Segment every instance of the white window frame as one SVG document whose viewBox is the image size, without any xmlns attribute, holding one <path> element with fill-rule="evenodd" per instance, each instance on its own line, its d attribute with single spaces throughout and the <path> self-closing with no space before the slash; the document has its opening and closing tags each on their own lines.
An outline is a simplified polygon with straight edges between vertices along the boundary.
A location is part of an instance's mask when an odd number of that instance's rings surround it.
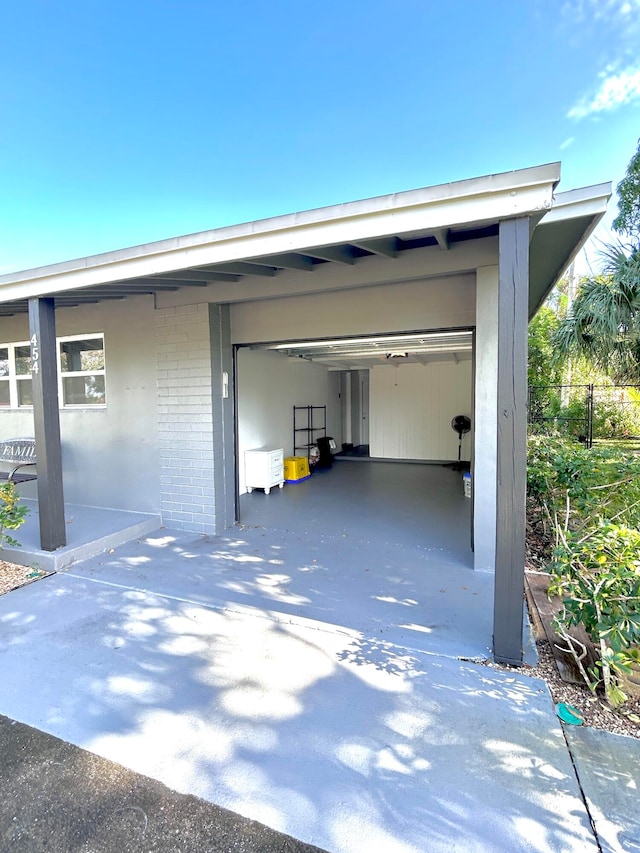
<svg viewBox="0 0 640 853">
<path fill-rule="evenodd" d="M 32 379 L 32 371 L 22 374 L 18 374 L 15 369 L 16 349 L 20 347 L 26 347 L 29 352 L 29 362 L 30 360 L 31 348 L 30 341 L 24 342 L 17 342 L 12 345 L 12 351 L 10 357 L 10 376 L 13 376 L 13 381 L 15 388 L 15 395 L 13 399 L 12 408 L 32 410 L 33 406 L 29 404 L 20 404 L 19 400 L 18 389 L 19 383 L 23 381 Z"/>
<path fill-rule="evenodd" d="M 8 344 L 0 344 L 0 349 L 6 349 L 7 353 L 8 371 L 6 375 L 0 377 L 0 383 L 4 383 L 6 382 L 9 389 L 9 406 L 0 405 L 0 411 L 10 409 L 12 405 L 11 378 L 12 352 Z"/>
<path fill-rule="evenodd" d="M 59 409 L 64 410 L 91 409 L 106 409 L 106 401 L 107 393 L 105 336 L 103 332 L 97 332 L 56 338 L 56 359 L 58 379 L 58 387 Z M 61 367 L 61 344 L 65 342 L 98 338 L 102 340 L 102 347 L 105 354 L 105 368 L 97 371 L 71 371 L 63 373 Z M 105 403 L 64 404 L 63 378 L 70 378 L 82 376 L 96 376 L 101 375 L 105 377 Z M 32 410 L 32 405 L 20 405 L 18 395 L 18 382 L 33 378 L 31 372 L 27 374 L 17 374 L 15 367 L 15 352 L 17 348 L 24 347 L 30 348 L 30 340 L 7 343 L 0 342 L 0 349 L 7 349 L 9 366 L 8 379 L 1 376 L 0 381 L 8 381 L 10 402 L 8 406 L 0 406 L 0 412 L 11 410 Z"/>
<path fill-rule="evenodd" d="M 104 337 L 104 333 L 97 332 L 70 336 L 65 336 L 56 339 L 57 364 L 58 380 L 58 390 L 60 406 L 61 409 L 102 409 L 106 408 L 107 391 L 106 390 L 106 355 Z M 66 371 L 63 373 L 61 365 L 61 343 L 83 340 L 97 339 L 98 338 L 102 339 L 102 350 L 104 354 L 104 362 L 105 366 L 102 370 L 80 371 Z M 86 377 L 89 376 L 101 376 L 105 377 L 105 403 L 84 403 L 72 404 L 64 402 L 64 396 L 63 379 L 67 378 Z"/>
</svg>

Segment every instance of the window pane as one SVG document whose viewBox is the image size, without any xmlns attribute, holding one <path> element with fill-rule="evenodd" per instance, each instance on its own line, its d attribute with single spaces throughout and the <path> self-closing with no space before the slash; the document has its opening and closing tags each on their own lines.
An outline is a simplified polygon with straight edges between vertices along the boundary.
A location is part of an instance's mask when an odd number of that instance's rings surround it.
<svg viewBox="0 0 640 853">
<path fill-rule="evenodd" d="M 88 372 L 104 370 L 104 346 L 102 337 L 75 341 L 65 341 L 60 343 L 61 365 L 62 372 Z"/>
<path fill-rule="evenodd" d="M 88 376 L 86 377 L 71 377 L 63 378 L 63 401 L 64 405 L 97 405 L 105 403 L 105 380 L 104 376 Z"/>
<path fill-rule="evenodd" d="M 32 382 L 30 378 L 28 379 L 21 379 L 17 382 L 18 394 L 18 406 L 29 406 L 33 405 L 32 392 Z"/>
<path fill-rule="evenodd" d="M 8 348 L 0 348 L 0 377 L 9 376 L 9 357 Z"/>
<path fill-rule="evenodd" d="M 30 345 L 24 345 L 15 347 L 15 367 L 17 375 L 31 375 L 31 364 Z"/>
<path fill-rule="evenodd" d="M 10 406 L 10 389 L 8 380 L 0 380 L 0 406 Z"/>
</svg>

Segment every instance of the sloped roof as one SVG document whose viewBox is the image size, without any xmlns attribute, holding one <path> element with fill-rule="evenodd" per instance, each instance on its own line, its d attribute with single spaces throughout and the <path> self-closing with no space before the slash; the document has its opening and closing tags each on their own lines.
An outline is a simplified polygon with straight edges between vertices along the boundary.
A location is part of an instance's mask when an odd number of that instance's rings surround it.
<svg viewBox="0 0 640 853">
<path fill-rule="evenodd" d="M 271 280 L 287 270 L 307 275 L 328 264 L 354 267 L 365 259 L 380 257 L 392 260 L 412 251 L 434 247 L 446 253 L 458 245 L 497 236 L 499 221 L 528 215 L 532 223 L 530 305 L 533 314 L 603 215 L 611 190 L 609 183 L 553 195 L 560 176 L 560 163 L 552 164 L 419 189 L 207 231 L 1 276 L 0 281 L 0 316 L 26 312 L 29 297 L 54 296 L 56 308 L 186 288 L 206 288 L 215 283 L 233 285 L 223 301 L 234 301 L 233 292 L 246 280 Z"/>
</svg>

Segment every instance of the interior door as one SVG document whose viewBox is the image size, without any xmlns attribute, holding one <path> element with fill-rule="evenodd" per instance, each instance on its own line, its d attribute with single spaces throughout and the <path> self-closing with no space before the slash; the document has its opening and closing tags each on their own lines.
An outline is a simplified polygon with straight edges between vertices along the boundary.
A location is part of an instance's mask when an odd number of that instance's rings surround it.
<svg viewBox="0 0 640 853">
<path fill-rule="evenodd" d="M 361 412 L 361 444 L 365 445 L 369 445 L 369 377 L 367 372 L 367 377 L 362 377 L 360 382 L 361 402 L 360 410 Z"/>
</svg>

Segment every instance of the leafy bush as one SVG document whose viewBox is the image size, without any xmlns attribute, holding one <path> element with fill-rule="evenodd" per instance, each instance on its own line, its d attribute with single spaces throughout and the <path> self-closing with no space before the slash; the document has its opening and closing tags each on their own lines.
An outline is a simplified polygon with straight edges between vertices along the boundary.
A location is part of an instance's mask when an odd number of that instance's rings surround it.
<svg viewBox="0 0 640 853">
<path fill-rule="evenodd" d="M 594 447 L 590 449 L 566 440 L 532 436 L 529 440 L 528 476 L 527 487 L 529 497 L 539 510 L 557 545 L 566 542 L 566 535 L 571 532 L 584 534 L 604 521 L 616 522 L 634 528 L 640 528 L 640 458 L 611 447 Z"/>
<path fill-rule="evenodd" d="M 585 538 L 578 539 L 572 534 L 567 535 L 566 542 L 555 550 L 551 568 L 553 579 L 549 589 L 549 596 L 559 596 L 562 601 L 562 609 L 557 620 L 557 627 L 575 658 L 586 682 L 593 692 L 602 682 L 608 702 L 615 707 L 621 705 L 627 698 L 616 677 L 631 673 L 632 665 L 640 663 L 640 531 L 609 523 L 602 523 Z M 600 658 L 594 667 L 586 669 L 582 662 L 583 656 L 565 629 L 581 624 L 600 653 Z"/>
<path fill-rule="evenodd" d="M 560 596 L 563 607 L 557 619 L 557 628 L 567 645 L 566 651 L 572 654 L 588 686 L 594 691 L 601 685 L 610 704 L 616 708 L 627 699 L 618 681 L 640 658 L 640 473 L 640 458 L 615 448 L 586 448 L 566 440 L 538 437 L 529 439 L 528 492 L 530 502 L 538 509 L 555 544 L 550 566 L 553 578 L 549 588 L 549 597 Z M 570 628 L 581 624 L 601 656 L 593 668 L 584 666 L 586 650 L 569 632 Z"/>
<path fill-rule="evenodd" d="M 5 532 L 7 529 L 12 530 L 16 530 L 23 524 L 29 509 L 21 503 L 13 482 L 8 482 L 0 484 L 0 548 L 5 542 L 12 546 L 19 546 L 20 543 Z"/>
<path fill-rule="evenodd" d="M 597 390 L 594 404 L 593 421 L 593 437 L 612 438 L 623 438 L 640 435 L 640 406 L 636 400 L 619 400 L 611 399 L 611 395 L 598 399 L 599 393 Z"/>
</svg>

